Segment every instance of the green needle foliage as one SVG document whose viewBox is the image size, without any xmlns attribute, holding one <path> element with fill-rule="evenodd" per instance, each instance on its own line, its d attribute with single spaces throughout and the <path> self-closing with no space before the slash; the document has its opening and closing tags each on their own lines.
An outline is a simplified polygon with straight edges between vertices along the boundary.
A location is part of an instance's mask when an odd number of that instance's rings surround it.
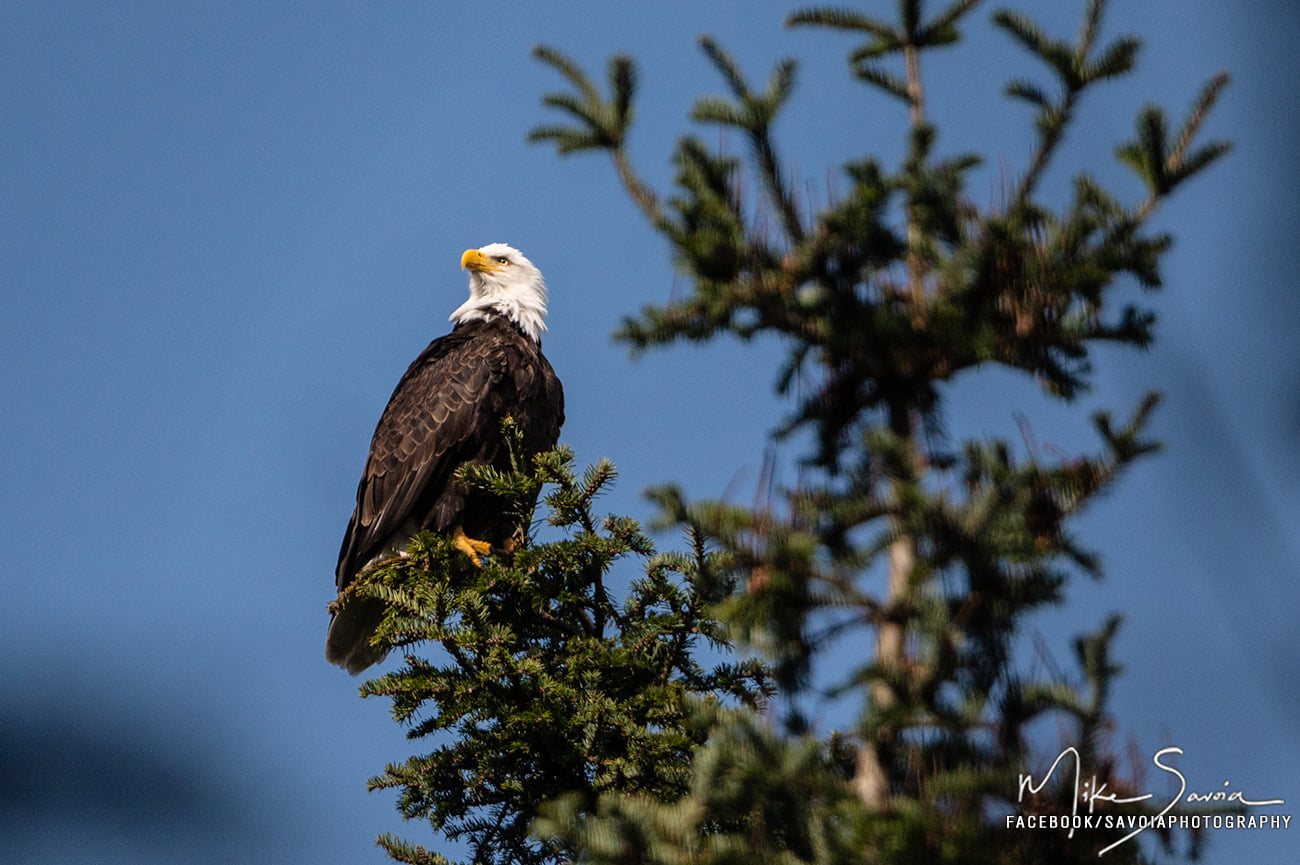
<svg viewBox="0 0 1300 865">
<path fill-rule="evenodd" d="M 1153 340 L 1155 315 L 1145 304 L 1114 299 L 1125 284 L 1156 290 L 1171 236 L 1148 229 L 1150 217 L 1171 192 L 1229 150 L 1224 142 L 1194 142 L 1227 77 L 1212 78 L 1176 131 L 1157 107 L 1140 112 L 1134 137 L 1115 152 L 1145 185 L 1145 195 L 1127 202 L 1078 170 L 1063 201 L 1045 202 L 1038 193 L 1085 96 L 1135 67 L 1138 39 L 1098 42 L 1106 0 L 1086 0 L 1082 25 L 1073 42 L 1048 36 L 1023 12 L 998 11 L 993 23 L 1043 65 L 1043 74 L 1009 81 L 1005 95 L 1030 107 L 1035 146 L 1001 203 L 981 207 L 965 190 L 982 154 L 939 155 L 939 129 L 928 115 L 922 69 L 927 53 L 954 43 L 978 0 L 956 0 L 932 15 L 920 0 L 897 0 L 894 21 L 855 9 L 815 8 L 794 12 L 786 23 L 864 35 L 847 59 L 852 76 L 907 107 L 906 154 L 896 167 L 868 155 L 844 164 L 847 191 L 821 210 L 800 203 L 773 129 L 795 87 L 796 62 L 779 61 L 763 88 L 753 86 L 717 40 L 699 42 L 731 94 L 697 101 L 692 119 L 736 131 L 747 144 L 746 158 L 712 150 L 698 134 L 683 135 L 675 149 L 676 189 L 663 197 L 641 180 L 626 153 L 638 79 L 629 57 L 611 60 L 608 96 L 559 50 L 541 47 L 535 53 L 574 88 L 543 100 L 567 119 L 531 133 L 564 153 L 604 152 L 655 231 L 665 238 L 691 289 L 677 300 L 626 319 L 618 336 L 636 353 L 677 342 L 776 335 L 785 355 L 775 387 L 792 405 L 773 433 L 810 432 L 801 487 L 774 492 L 764 507 L 689 501 L 672 486 L 655 492 L 666 522 L 690 531 L 701 584 L 735 587 L 713 607 L 734 637 L 768 656 L 789 709 L 782 732 L 744 709 L 696 716 L 712 732 L 674 795 L 626 789 L 560 797 L 543 807 L 535 831 L 586 863 L 1085 862 L 1125 832 L 1008 832 L 999 814 L 1072 814 L 1072 786 L 1059 777 L 1034 798 L 1016 801 L 1020 773 L 1042 773 L 1057 753 L 1041 742 L 1044 723 L 1063 723 L 1089 774 L 1118 796 L 1135 794 L 1109 749 L 1107 696 L 1118 667 L 1109 657 L 1118 617 L 1076 642 L 1078 673 L 1046 676 L 1020 669 L 1026 616 L 1061 601 L 1075 575 L 1101 576 L 1100 564 L 1071 531 L 1074 518 L 1115 485 L 1133 462 L 1159 448 L 1144 432 L 1157 397 L 1150 394 L 1122 422 L 1098 411 L 1095 452 L 1045 458 L 996 437 L 956 439 L 943 420 L 944 399 L 953 379 L 996 367 L 1029 377 L 1052 398 L 1070 402 L 1091 387 L 1093 349 L 1101 343 L 1144 349 Z M 857 700 L 861 714 L 852 729 L 815 735 L 820 720 L 804 715 L 807 692 Z M 1111 861 L 1145 861 L 1146 851 L 1130 842 L 1106 854 Z"/>
<path fill-rule="evenodd" d="M 690 554 L 658 554 L 634 521 L 624 517 L 597 518 L 593 502 L 615 477 L 612 464 L 602 461 L 576 475 L 571 452 L 562 449 L 538 455 L 532 464 L 504 472 L 476 466 L 461 469 L 465 482 L 490 491 L 529 529 L 539 491 L 544 490 L 545 521 L 563 536 L 547 543 L 530 542 L 476 565 L 446 537 L 424 533 L 413 539 L 406 556 L 380 564 L 363 575 L 341 602 L 373 597 L 384 601 L 388 611 L 376 634 L 376 644 L 405 654 L 401 668 L 365 683 L 361 695 L 387 697 L 412 740 L 429 740 L 436 746 L 371 778 L 369 789 L 397 789 L 403 817 L 424 819 L 447 838 L 467 842 L 476 863 L 544 863 L 567 857 L 563 843 L 530 838 L 528 829 L 542 802 L 567 793 L 591 808 L 602 794 L 639 794 L 670 802 L 689 790 L 691 753 L 703 743 L 708 729 L 693 719 L 692 701 L 718 701 L 755 707 L 766 693 L 762 670 L 756 662 L 703 665 L 694 657 L 702 642 L 725 647 L 720 625 L 708 616 L 707 607 L 730 593 L 697 534 Z M 378 842 L 398 861 L 426 865 L 449 862 L 443 856 L 385 834 Z M 639 559 L 643 572 L 617 599 L 606 582 L 616 562 Z M 435 661 L 414 654 L 421 644 L 442 649 Z"/>
</svg>

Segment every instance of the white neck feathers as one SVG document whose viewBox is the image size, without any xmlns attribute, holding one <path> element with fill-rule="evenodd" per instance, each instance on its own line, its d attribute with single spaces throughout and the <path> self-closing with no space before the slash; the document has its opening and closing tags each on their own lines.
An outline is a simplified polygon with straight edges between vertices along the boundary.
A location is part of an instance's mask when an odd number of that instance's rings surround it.
<svg viewBox="0 0 1300 865">
<path fill-rule="evenodd" d="M 475 320 L 489 320 L 499 315 L 504 315 L 520 328 L 523 333 L 535 342 L 539 342 L 546 329 L 547 294 L 544 285 L 539 280 L 537 284 L 529 286 L 525 289 L 516 288 L 503 292 L 472 293 L 470 298 L 453 312 L 449 318 L 455 325 Z"/>
</svg>

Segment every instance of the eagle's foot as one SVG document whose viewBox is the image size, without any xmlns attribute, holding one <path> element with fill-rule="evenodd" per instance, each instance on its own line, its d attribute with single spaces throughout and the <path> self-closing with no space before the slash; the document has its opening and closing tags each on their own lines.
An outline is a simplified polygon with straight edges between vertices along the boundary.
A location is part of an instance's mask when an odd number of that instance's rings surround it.
<svg viewBox="0 0 1300 865">
<path fill-rule="evenodd" d="M 477 566 L 481 566 L 481 558 L 490 554 L 492 548 L 489 542 L 471 538 L 466 535 L 462 527 L 457 526 L 453 540 L 453 545 L 468 556 Z"/>
</svg>

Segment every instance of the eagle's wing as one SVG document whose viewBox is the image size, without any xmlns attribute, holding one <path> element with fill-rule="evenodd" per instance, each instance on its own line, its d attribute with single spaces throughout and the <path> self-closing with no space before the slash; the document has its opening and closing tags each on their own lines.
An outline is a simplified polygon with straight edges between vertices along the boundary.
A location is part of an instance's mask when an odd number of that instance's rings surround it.
<svg viewBox="0 0 1300 865">
<path fill-rule="evenodd" d="M 455 332 L 434 341 L 410 366 L 398 384 L 376 428 L 357 493 L 357 503 L 343 542 L 336 574 L 339 591 L 345 588 L 360 569 L 400 531 L 413 535 L 425 515 L 416 511 L 427 506 L 430 492 L 450 484 L 453 471 L 464 461 L 468 445 L 472 445 L 481 427 L 482 395 L 490 391 L 495 374 L 490 354 Z"/>
</svg>

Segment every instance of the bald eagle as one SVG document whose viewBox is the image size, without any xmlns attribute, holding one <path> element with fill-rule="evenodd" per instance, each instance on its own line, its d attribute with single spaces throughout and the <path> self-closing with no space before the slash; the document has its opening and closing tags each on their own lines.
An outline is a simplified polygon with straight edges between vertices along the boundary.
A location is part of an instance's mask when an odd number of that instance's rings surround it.
<svg viewBox="0 0 1300 865">
<path fill-rule="evenodd" d="M 469 272 L 469 299 L 452 313 L 453 331 L 435 340 L 417 357 L 401 378 L 378 423 L 357 491 L 356 504 L 341 547 L 336 573 L 336 588 L 342 593 L 368 564 L 401 554 L 414 534 L 422 530 L 454 533 L 457 546 L 474 559 L 509 541 L 513 526 L 490 497 L 466 488 L 452 476 L 459 466 L 469 463 L 508 467 L 508 454 L 499 425 L 504 416 L 511 415 L 521 432 L 526 456 L 554 447 L 564 418 L 562 387 L 540 347 L 547 307 L 546 286 L 538 269 L 518 251 L 504 243 L 464 251 L 460 265 Z M 362 599 L 335 611 L 326 641 L 326 658 L 354 675 L 382 659 L 383 653 L 369 643 L 384 610 L 382 602 Z"/>
</svg>

